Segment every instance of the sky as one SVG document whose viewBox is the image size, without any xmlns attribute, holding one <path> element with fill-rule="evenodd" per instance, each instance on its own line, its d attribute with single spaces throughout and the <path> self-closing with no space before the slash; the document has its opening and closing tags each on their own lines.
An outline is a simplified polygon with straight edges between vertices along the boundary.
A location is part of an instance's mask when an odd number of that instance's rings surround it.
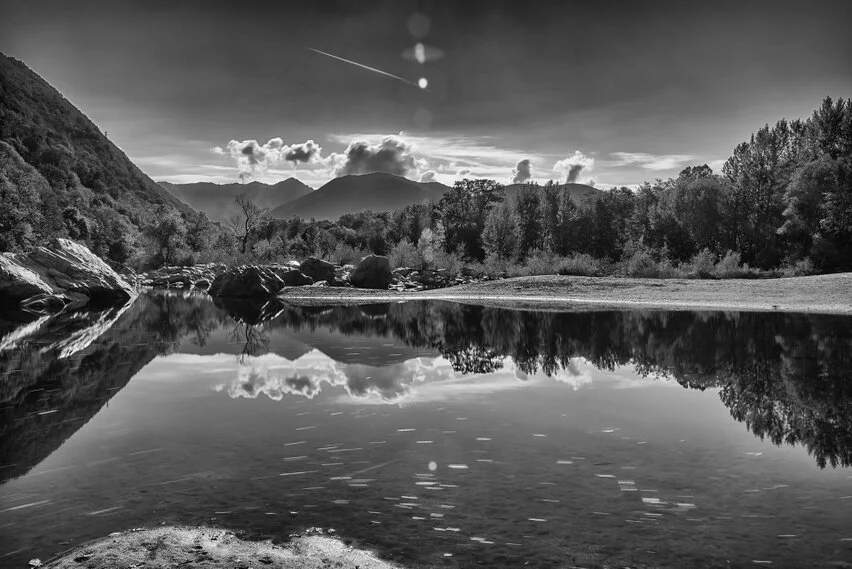
<svg viewBox="0 0 852 569">
<path fill-rule="evenodd" d="M 431 1 L 426 0 L 278 2 L 4 0 L 0 6 L 0 52 L 22 60 L 82 110 L 153 179 L 177 182 L 277 181 L 294 176 L 315 187 L 338 175 L 383 171 L 449 184 L 461 177 L 489 177 L 501 182 L 556 179 L 592 183 L 604 188 L 675 176 L 684 166 L 707 163 L 717 171 L 734 146 L 766 123 L 809 116 L 825 96 L 852 97 L 852 1 L 659 2 Z"/>
</svg>

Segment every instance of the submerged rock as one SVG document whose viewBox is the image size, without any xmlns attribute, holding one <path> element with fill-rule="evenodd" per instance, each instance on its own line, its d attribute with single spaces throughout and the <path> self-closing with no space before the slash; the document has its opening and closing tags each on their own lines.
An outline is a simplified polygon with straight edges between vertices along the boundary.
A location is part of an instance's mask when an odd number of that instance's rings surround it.
<svg viewBox="0 0 852 569">
<path fill-rule="evenodd" d="M 38 311 L 56 311 L 68 303 L 80 305 L 93 301 L 125 301 L 137 297 L 136 289 L 85 246 L 66 239 L 56 239 L 48 247 L 38 247 L 25 255 L 0 254 L 0 305 L 22 307 Z"/>
<path fill-rule="evenodd" d="M 382 256 L 370 255 L 362 259 L 362 260 L 349 276 L 349 282 L 354 286 L 359 288 L 378 289 L 387 289 L 393 280 L 393 276 L 388 259 Z"/>
<path fill-rule="evenodd" d="M 117 567 L 144 567 L 154 569 L 203 565 L 212 569 L 232 569 L 236 567 L 266 567 L 280 569 L 316 569 L 334 567 L 369 569 L 399 569 L 399 566 L 380 560 L 370 552 L 347 546 L 339 540 L 325 535 L 306 535 L 296 537 L 284 545 L 275 545 L 268 541 L 242 540 L 230 531 L 208 528 L 164 526 L 153 529 L 135 530 L 111 535 L 103 539 L 85 544 L 47 563 L 49 569 L 77 569 L 83 565 L 89 569 L 103 569 Z"/>
</svg>

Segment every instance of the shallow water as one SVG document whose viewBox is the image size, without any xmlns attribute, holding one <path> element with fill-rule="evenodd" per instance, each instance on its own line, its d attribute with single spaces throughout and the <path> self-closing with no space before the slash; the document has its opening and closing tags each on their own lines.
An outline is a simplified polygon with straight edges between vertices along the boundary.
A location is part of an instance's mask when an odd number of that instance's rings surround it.
<svg viewBox="0 0 852 569">
<path fill-rule="evenodd" d="M 151 293 L 128 307 L 25 322 L 0 318 L 0 566 L 19 566 L 113 531 L 163 523 L 207 524 L 278 539 L 311 526 L 327 527 L 396 561 L 444 566 L 654 566 L 677 567 L 823 566 L 852 559 L 852 322 L 845 317 L 766 313 L 626 311 L 530 312 L 437 302 L 327 307 L 214 303 L 208 297 Z"/>
</svg>

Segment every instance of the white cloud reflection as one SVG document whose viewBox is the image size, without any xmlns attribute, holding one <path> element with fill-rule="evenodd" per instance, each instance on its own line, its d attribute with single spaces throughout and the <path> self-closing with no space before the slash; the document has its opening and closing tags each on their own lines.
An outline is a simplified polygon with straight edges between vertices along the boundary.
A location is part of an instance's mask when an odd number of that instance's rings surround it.
<svg viewBox="0 0 852 569">
<path fill-rule="evenodd" d="M 334 402 L 340 404 L 390 404 L 403 406 L 432 402 L 454 401 L 479 397 L 500 392 L 559 384 L 567 385 L 574 391 L 596 388 L 619 389 L 666 385 L 659 378 L 647 379 L 637 376 L 629 366 L 610 371 L 599 370 L 583 358 L 571 358 L 569 365 L 549 376 L 540 371 L 534 374 L 525 374 L 510 357 L 503 358 L 501 368 L 492 373 L 461 374 L 454 371 L 450 361 L 442 357 L 421 357 L 390 365 L 379 366 L 338 362 L 316 349 L 292 360 L 273 354 L 240 358 L 227 354 L 208 356 L 177 354 L 160 358 L 172 371 L 183 367 L 200 368 L 206 377 L 215 376 L 217 382 L 212 389 L 234 398 L 256 399 L 262 395 L 279 402 L 289 395 L 313 399 L 329 389 Z"/>
</svg>

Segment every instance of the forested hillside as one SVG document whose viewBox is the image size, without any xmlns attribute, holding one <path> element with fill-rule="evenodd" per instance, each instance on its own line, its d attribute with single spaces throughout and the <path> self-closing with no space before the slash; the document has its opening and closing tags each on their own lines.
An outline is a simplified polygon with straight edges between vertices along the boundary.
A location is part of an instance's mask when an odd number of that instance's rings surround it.
<svg viewBox="0 0 852 569">
<path fill-rule="evenodd" d="M 19 61 L 0 54 L 0 199 L 3 205 L 0 215 L 0 251 L 18 251 L 58 236 L 84 242 L 95 252 L 116 265 L 138 262 L 143 255 L 145 226 L 156 216 L 165 213 L 192 213 L 190 209 L 141 172 L 88 118 L 43 79 Z"/>
</svg>

